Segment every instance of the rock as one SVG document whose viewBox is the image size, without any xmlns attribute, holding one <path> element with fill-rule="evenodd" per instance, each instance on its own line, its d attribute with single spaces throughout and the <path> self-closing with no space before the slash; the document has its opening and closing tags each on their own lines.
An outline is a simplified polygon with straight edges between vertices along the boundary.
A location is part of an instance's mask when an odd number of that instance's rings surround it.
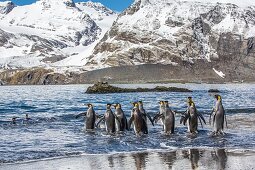
<svg viewBox="0 0 255 170">
<path fill-rule="evenodd" d="M 211 93 L 219 93 L 221 92 L 217 89 L 209 89 L 208 92 Z"/>
<path fill-rule="evenodd" d="M 132 89 L 116 87 L 108 84 L 107 82 L 99 82 L 95 84 L 94 85 L 87 88 L 86 93 L 91 94 L 108 93 L 121 93 L 138 92 L 192 92 L 191 90 L 183 88 L 171 87 L 158 86 L 154 88 L 148 89 L 150 88 L 140 88 Z"/>
</svg>

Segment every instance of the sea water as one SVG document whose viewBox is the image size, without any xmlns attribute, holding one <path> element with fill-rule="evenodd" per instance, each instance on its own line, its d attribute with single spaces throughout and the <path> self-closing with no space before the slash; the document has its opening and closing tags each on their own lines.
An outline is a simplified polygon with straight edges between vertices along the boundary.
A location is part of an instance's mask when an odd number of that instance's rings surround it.
<svg viewBox="0 0 255 170">
<path fill-rule="evenodd" d="M 86 88 L 90 85 L 32 86 L 0 86 L 0 164 L 11 163 L 60 157 L 67 157 L 77 155 L 111 154 L 116 153 L 151 152 L 162 152 L 169 151 L 170 153 L 180 149 L 210 149 L 214 148 L 223 149 L 232 149 L 255 150 L 255 88 L 254 84 L 144 84 L 133 84 L 131 85 L 118 85 L 116 86 L 133 88 L 142 87 L 154 87 L 158 85 L 169 86 L 182 87 L 194 90 L 191 93 L 163 92 L 127 93 L 99 94 L 85 94 Z M 138 138 L 131 129 L 123 134 L 111 135 L 107 135 L 104 131 L 103 125 L 92 133 L 84 131 L 84 117 L 76 119 L 75 116 L 80 113 L 86 111 L 86 103 L 93 103 L 96 113 L 100 115 L 104 114 L 107 103 L 121 103 L 124 111 L 128 118 L 130 117 L 130 112 L 132 108 L 131 102 L 142 100 L 146 111 L 153 117 L 159 110 L 159 106 L 158 102 L 161 100 L 168 100 L 173 111 L 184 112 L 187 106 L 186 101 L 188 96 L 192 96 L 199 112 L 203 114 L 208 124 L 202 128 L 199 124 L 199 133 L 196 135 L 188 135 L 187 128 L 179 123 L 180 115 L 176 114 L 176 123 L 175 134 L 169 136 L 162 133 L 162 126 L 160 123 L 153 126 L 148 121 L 149 127 L 149 134 Z M 208 123 L 209 115 L 215 102 L 214 98 L 208 91 L 208 89 L 218 89 L 222 97 L 227 116 L 228 128 L 225 128 L 225 135 L 216 137 L 210 137 L 212 128 Z M 17 117 L 16 124 L 12 124 L 11 119 Z M 31 119 L 28 121 L 24 121 L 27 113 Z"/>
</svg>

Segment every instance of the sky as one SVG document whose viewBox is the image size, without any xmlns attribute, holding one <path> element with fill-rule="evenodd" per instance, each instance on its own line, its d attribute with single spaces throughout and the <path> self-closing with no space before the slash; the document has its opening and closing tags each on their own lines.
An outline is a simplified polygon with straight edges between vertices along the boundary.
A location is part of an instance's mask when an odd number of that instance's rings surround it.
<svg viewBox="0 0 255 170">
<path fill-rule="evenodd" d="M 99 2 L 106 6 L 107 7 L 115 11 L 119 11 L 120 12 L 122 11 L 128 7 L 135 1 L 133 0 L 90 0 L 94 2 Z M 9 0 L 15 3 L 17 5 L 27 5 L 35 2 L 37 0 Z M 89 0 L 87 0 L 74 0 L 74 2 L 85 2 Z M 4 0 L 0 0 L 1 1 L 6 1 Z"/>
</svg>

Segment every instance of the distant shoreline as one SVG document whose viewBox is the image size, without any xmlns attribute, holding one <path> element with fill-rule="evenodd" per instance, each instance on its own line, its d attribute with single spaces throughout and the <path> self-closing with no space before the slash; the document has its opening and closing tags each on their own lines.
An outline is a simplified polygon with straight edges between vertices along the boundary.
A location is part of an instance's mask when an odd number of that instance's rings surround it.
<svg viewBox="0 0 255 170">
<path fill-rule="evenodd" d="M 235 75 L 231 73 L 230 75 L 223 78 L 218 75 L 212 70 L 206 70 L 197 73 L 192 70 L 192 68 L 186 69 L 172 67 L 171 65 L 149 64 L 144 65 L 113 67 L 91 71 L 83 72 L 72 72 L 58 73 L 51 69 L 39 68 L 24 69 L 10 70 L 5 70 L 0 72 L 0 84 L 7 85 L 55 85 L 78 84 L 94 84 L 99 81 L 106 81 L 111 84 L 137 84 L 176 83 L 187 84 L 185 83 L 204 84 L 217 84 L 240 83 L 255 83 L 254 77 L 249 75 Z"/>
</svg>

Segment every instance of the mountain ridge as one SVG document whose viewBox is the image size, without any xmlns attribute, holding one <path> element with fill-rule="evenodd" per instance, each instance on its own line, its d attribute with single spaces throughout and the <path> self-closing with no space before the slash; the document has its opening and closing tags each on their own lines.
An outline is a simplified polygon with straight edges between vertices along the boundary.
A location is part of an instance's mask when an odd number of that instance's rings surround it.
<svg viewBox="0 0 255 170">
<path fill-rule="evenodd" d="M 250 82 L 254 81 L 255 57 L 254 45 L 255 39 L 255 9 L 254 2 L 250 1 L 246 3 L 234 0 L 224 0 L 224 2 L 237 2 L 238 5 L 230 3 L 216 3 L 216 0 L 209 1 L 189 0 L 165 0 L 161 1 L 149 0 L 136 0 L 130 7 L 118 15 L 111 10 L 97 3 L 87 2 L 76 3 L 65 8 L 74 8 L 80 11 L 87 11 L 89 20 L 91 19 L 96 25 L 92 37 L 86 37 L 93 42 L 86 44 L 86 50 L 84 50 L 83 45 L 80 40 L 75 46 L 75 41 L 61 42 L 51 41 L 50 39 L 40 40 L 43 45 L 36 46 L 36 49 L 46 50 L 48 57 L 37 55 L 37 62 L 26 60 L 26 64 L 31 61 L 35 68 L 39 66 L 45 69 L 50 69 L 57 73 L 67 77 L 72 71 L 78 78 L 72 77 L 74 83 L 98 81 L 100 78 L 114 82 L 124 82 L 126 79 L 135 82 L 149 82 L 166 81 L 168 82 L 172 80 L 182 82 L 185 80 L 188 82 Z M 16 34 L 6 33 L 0 32 L 0 46 L 6 42 L 6 37 L 15 37 Z M 26 67 L 16 67 L 9 64 L 9 69 L 26 69 Z M 30 39 L 38 39 L 39 35 L 30 37 Z M 20 57 L 12 56 L 12 62 Z M 52 55 L 58 51 L 61 55 Z M 32 49 L 29 45 L 27 51 Z M 1 39 L 1 33 L 5 38 Z M 72 3 L 72 1 L 62 1 L 67 2 Z M 2 63 L 2 67 L 7 66 Z M 49 54 L 48 51 L 54 51 Z M 62 38 L 66 41 L 66 37 Z M 68 55 L 63 57 L 63 54 Z M 156 66 L 161 68 L 156 69 Z M 76 35 L 80 37 L 83 35 Z"/>
</svg>

